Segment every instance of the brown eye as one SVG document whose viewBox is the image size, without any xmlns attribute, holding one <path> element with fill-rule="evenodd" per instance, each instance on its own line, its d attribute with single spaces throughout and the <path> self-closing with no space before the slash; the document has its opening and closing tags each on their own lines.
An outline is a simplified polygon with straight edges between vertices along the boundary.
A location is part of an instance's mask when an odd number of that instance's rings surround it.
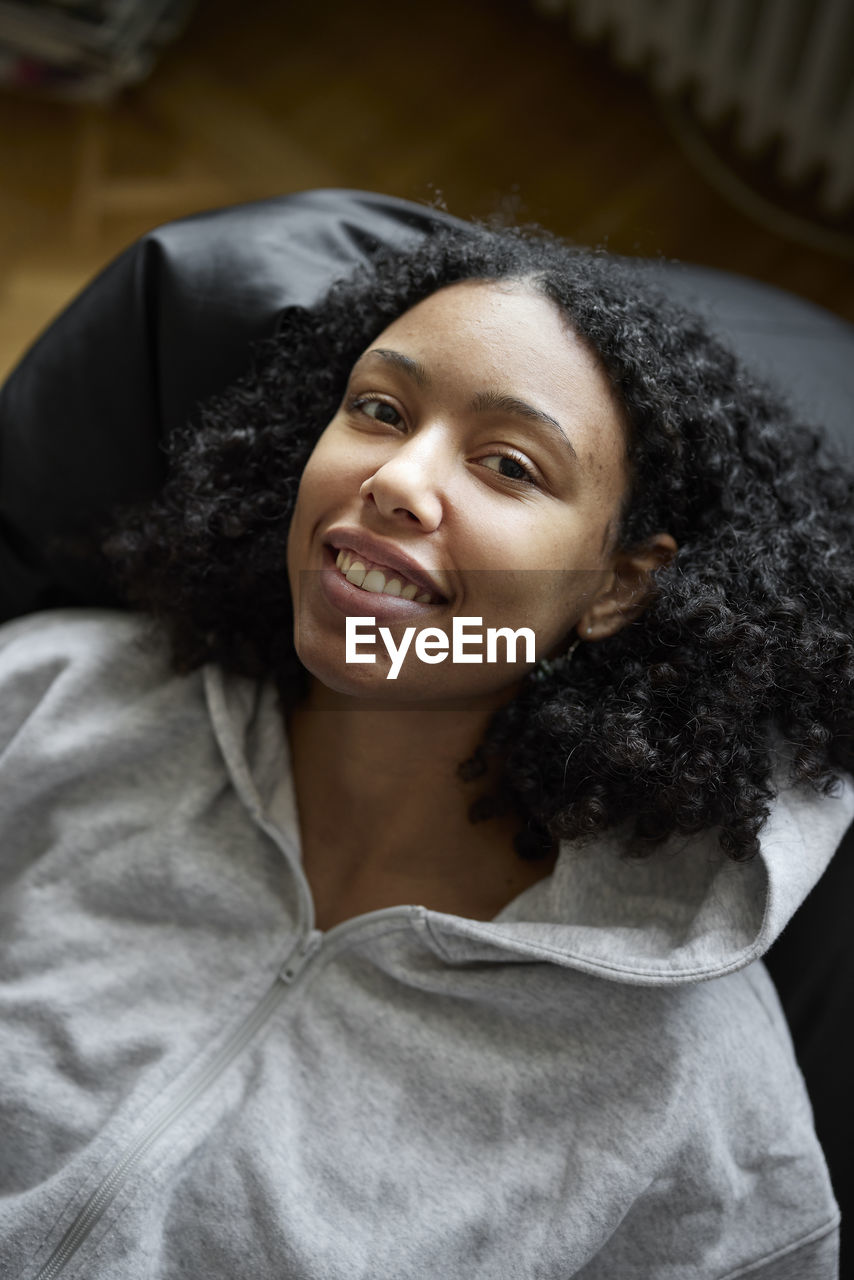
<svg viewBox="0 0 854 1280">
<path fill-rule="evenodd" d="M 530 470 L 514 457 L 506 454 L 494 454 L 481 459 L 483 465 L 512 480 L 525 481 L 531 483 L 536 483 L 535 478 Z"/>
<path fill-rule="evenodd" d="M 401 425 L 402 418 L 399 412 L 388 402 L 378 399 L 370 399 L 366 398 L 354 401 L 353 407 L 369 417 L 381 423 L 395 427 Z"/>
</svg>

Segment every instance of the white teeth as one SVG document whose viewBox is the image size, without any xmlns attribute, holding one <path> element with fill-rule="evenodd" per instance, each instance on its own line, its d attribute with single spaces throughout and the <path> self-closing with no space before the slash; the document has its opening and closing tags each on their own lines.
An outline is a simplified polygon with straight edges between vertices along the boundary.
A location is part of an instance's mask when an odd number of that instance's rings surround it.
<svg viewBox="0 0 854 1280">
<path fill-rule="evenodd" d="M 368 569 L 365 564 L 355 558 L 348 550 L 340 549 L 336 557 L 336 566 L 350 583 L 370 593 L 386 594 L 423 603 L 430 603 L 433 597 L 427 592 L 419 592 L 418 586 L 410 582 L 404 586 L 401 578 L 393 577 L 387 580 L 384 572 L 376 568 Z"/>
</svg>

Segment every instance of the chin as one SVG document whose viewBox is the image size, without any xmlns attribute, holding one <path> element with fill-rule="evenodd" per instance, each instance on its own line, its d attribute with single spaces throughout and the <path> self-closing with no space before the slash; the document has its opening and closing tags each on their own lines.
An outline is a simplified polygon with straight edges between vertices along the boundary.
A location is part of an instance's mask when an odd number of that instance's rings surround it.
<svg viewBox="0 0 854 1280">
<path fill-rule="evenodd" d="M 387 667 L 380 662 L 370 665 L 344 663 L 343 644 L 313 643 L 303 637 L 301 642 L 295 639 L 295 646 L 299 660 L 311 678 L 332 692 L 358 699 L 394 701 L 394 695 L 398 692 L 396 685 L 400 683 L 386 680 Z"/>
<path fill-rule="evenodd" d="M 329 691 L 371 709 L 435 711 L 457 711 L 461 713 L 491 712 L 513 699 L 521 685 L 521 674 L 512 684 L 488 685 L 481 687 L 469 680 L 450 680 L 441 676 L 435 667 L 432 672 L 402 673 L 395 680 L 387 679 L 388 664 L 379 659 L 375 664 L 345 664 L 342 659 L 314 650 L 310 652 L 299 651 L 299 656 L 310 677 Z"/>
</svg>

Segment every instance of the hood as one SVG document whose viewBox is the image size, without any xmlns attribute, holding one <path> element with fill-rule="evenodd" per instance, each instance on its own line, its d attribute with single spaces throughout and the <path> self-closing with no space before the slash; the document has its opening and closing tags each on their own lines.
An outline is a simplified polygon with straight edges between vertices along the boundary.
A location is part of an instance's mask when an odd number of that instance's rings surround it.
<svg viewBox="0 0 854 1280">
<path fill-rule="evenodd" d="M 760 852 L 747 863 L 735 863 L 720 851 L 715 831 L 672 839 L 645 859 L 627 858 L 625 841 L 616 830 L 584 844 L 563 842 L 554 872 L 512 900 L 493 921 L 483 922 L 426 910 L 424 915 L 442 953 L 453 963 L 547 961 L 623 983 L 654 986 L 695 982 L 737 971 L 765 953 L 820 878 L 854 816 L 854 783 L 846 774 L 830 798 L 780 782 L 768 820 L 760 832 Z M 277 837 L 285 853 L 299 860 L 299 841 L 287 738 L 273 687 L 228 675 L 212 664 L 203 671 L 210 715 L 232 781 L 253 819 Z M 269 817 L 275 807 L 277 823 Z"/>
</svg>

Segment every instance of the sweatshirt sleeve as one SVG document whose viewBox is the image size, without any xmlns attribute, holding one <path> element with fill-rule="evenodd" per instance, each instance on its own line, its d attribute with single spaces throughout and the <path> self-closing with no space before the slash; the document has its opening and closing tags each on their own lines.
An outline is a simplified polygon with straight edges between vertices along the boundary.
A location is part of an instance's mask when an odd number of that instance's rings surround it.
<svg viewBox="0 0 854 1280">
<path fill-rule="evenodd" d="M 93 688 L 103 691 L 105 681 L 113 691 L 119 685 L 127 689 L 153 664 L 137 657 L 128 644 L 141 634 L 141 622 L 135 614 L 91 608 L 71 608 L 37 612 L 0 625 L 0 761 L 33 717 L 45 712 L 41 719 L 46 731 L 56 727 L 53 705 L 71 697 L 71 705 L 63 708 L 59 722 L 66 722 L 69 715 L 92 703 Z"/>
<path fill-rule="evenodd" d="M 68 664 L 68 655 L 64 652 L 57 626 L 61 626 L 58 613 L 28 615 L 0 626 L 0 759 L 7 750 L 31 715 L 42 702 L 57 678 Z"/>
</svg>

